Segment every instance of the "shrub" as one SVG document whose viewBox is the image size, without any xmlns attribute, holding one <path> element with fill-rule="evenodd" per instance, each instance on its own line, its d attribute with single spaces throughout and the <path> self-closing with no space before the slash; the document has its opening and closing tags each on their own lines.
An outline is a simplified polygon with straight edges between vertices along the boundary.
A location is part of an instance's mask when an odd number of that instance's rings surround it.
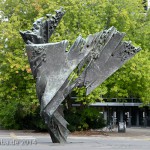
<svg viewBox="0 0 150 150">
<path fill-rule="evenodd" d="M 65 118 L 69 123 L 68 128 L 71 132 L 74 131 L 78 131 L 92 129 L 96 129 L 103 128 L 105 126 L 105 122 L 102 115 L 98 110 L 98 109 L 90 107 L 87 107 L 83 109 L 81 108 L 77 108 L 77 107 L 75 108 L 70 109 L 72 110 L 67 110 L 64 112 L 65 116 Z"/>
</svg>

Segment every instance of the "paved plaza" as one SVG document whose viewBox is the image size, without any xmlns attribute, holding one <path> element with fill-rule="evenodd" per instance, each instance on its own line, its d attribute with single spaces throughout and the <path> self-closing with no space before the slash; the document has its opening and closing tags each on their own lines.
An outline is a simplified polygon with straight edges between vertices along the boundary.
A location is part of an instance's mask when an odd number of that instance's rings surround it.
<svg viewBox="0 0 150 150">
<path fill-rule="evenodd" d="M 101 134 L 91 135 L 70 135 L 68 138 L 68 143 L 64 144 L 53 144 L 50 139 L 49 135 L 46 133 L 36 133 L 32 131 L 26 131 L 6 130 L 0 130 L 0 150 L 101 150 L 132 150 L 149 150 L 150 148 L 150 128 L 127 128 L 127 129 L 126 133 L 119 133 L 118 134 L 117 129 L 112 131 L 112 132 L 108 131 L 104 134 L 99 133 Z"/>
</svg>

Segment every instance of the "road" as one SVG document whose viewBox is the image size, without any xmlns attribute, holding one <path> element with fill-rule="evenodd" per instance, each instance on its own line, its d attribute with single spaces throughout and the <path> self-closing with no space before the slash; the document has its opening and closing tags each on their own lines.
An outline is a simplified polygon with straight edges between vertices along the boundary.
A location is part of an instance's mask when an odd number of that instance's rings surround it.
<svg viewBox="0 0 150 150">
<path fill-rule="evenodd" d="M 105 135 L 93 135 L 89 136 L 71 135 L 69 136 L 66 144 L 53 144 L 50 139 L 49 135 L 46 133 L 37 133 L 30 131 L 25 131 L 5 130 L 0 130 L 0 150 L 123 150 L 149 150 L 150 148 L 150 128 L 128 128 L 126 132 L 127 133 L 118 133 L 117 131 L 109 132 L 108 131 L 107 136 Z"/>
</svg>

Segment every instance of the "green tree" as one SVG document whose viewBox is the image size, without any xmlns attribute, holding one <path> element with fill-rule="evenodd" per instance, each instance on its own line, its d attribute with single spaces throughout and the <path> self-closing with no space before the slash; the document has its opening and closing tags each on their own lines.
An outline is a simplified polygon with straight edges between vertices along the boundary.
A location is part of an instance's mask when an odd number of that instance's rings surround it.
<svg viewBox="0 0 150 150">
<path fill-rule="evenodd" d="M 142 51 L 140 52 L 133 58 L 129 61 L 120 69 L 112 76 L 108 79 L 105 83 L 108 88 L 108 92 L 105 96 L 110 98 L 114 97 L 123 98 L 140 98 L 143 102 L 145 104 L 149 104 L 150 100 L 149 98 L 150 96 L 149 92 L 150 90 L 150 69 L 149 71 L 150 63 L 150 54 L 149 50 L 150 44 L 148 38 L 149 40 L 150 32 L 150 11 L 145 12 L 142 8 L 143 7 L 142 2 L 138 1 L 120 1 L 118 2 L 114 0 L 115 1 L 111 1 L 117 6 L 118 5 L 116 12 L 116 13 L 116 17 L 114 12 L 111 12 L 110 15 L 113 15 L 112 16 L 108 18 L 111 18 L 108 24 L 116 26 L 121 31 L 126 32 L 127 36 L 126 37 L 127 40 L 132 40 L 135 45 L 139 45 L 142 49 Z M 110 7 L 114 7 L 111 4 L 110 2 Z M 113 11 L 113 8 L 109 10 Z M 119 9 L 122 8 L 121 10 Z"/>
<path fill-rule="evenodd" d="M 12 1 L 8 0 L 7 2 L 2 0 L 0 4 L 0 10 L 4 11 L 6 16 L 9 18 L 9 22 L 1 22 L 0 27 L 1 46 L 0 49 L 0 109 L 1 107 L 0 116 L 1 124 L 5 127 L 13 127 L 19 128 L 19 124 L 17 121 L 21 118 L 23 119 L 26 115 L 30 114 L 34 114 L 35 111 L 39 105 L 36 97 L 35 90 L 35 83 L 31 74 L 31 71 L 27 59 L 24 47 L 24 44 L 19 34 L 19 30 L 23 28 L 27 28 L 31 26 L 33 19 L 37 15 L 37 11 L 32 8 L 29 2 L 31 1 L 25 2 L 20 0 Z M 27 3 L 29 6 L 27 7 Z"/>
<path fill-rule="evenodd" d="M 94 9 L 94 13 L 98 12 L 98 20 L 101 24 L 100 23 L 101 28 L 108 28 L 114 25 L 119 31 L 127 33 L 126 34 L 125 40 L 133 41 L 133 45 L 138 45 L 143 49 L 137 55 L 128 62 L 112 76 L 96 89 L 89 96 L 85 96 L 85 89 L 77 89 L 77 96 L 78 94 L 77 100 L 85 103 L 89 103 L 101 100 L 100 96 L 111 98 L 115 97 L 120 98 L 140 98 L 144 104 L 149 104 L 150 100 L 149 98 L 150 96 L 149 92 L 150 82 L 150 69 L 149 71 L 150 63 L 150 56 L 149 49 L 150 45 L 149 41 L 150 31 L 150 11 L 145 11 L 141 0 L 136 1 L 124 0 L 111 0 L 109 1 L 100 1 L 104 3 L 96 2 L 97 6 L 92 9 Z M 97 22 L 95 25 L 97 26 Z"/>
</svg>

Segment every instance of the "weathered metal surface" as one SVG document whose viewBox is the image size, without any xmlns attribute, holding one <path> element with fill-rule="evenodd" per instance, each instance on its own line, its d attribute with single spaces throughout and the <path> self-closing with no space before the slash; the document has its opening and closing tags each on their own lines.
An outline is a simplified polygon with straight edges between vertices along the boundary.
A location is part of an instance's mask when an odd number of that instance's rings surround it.
<svg viewBox="0 0 150 150">
<path fill-rule="evenodd" d="M 20 32 L 23 39 L 26 44 L 26 49 L 29 61 L 33 76 L 36 80 L 36 89 L 38 98 L 40 102 L 41 110 L 41 115 L 44 119 L 53 142 L 56 143 L 61 143 L 66 142 L 67 137 L 69 133 L 67 126 L 67 122 L 62 116 L 59 111 L 59 107 L 62 102 L 71 91 L 74 87 L 78 87 L 85 86 L 87 90 L 86 95 L 90 94 L 93 90 L 124 64 L 130 58 L 141 49 L 136 48 L 129 43 L 131 42 L 121 42 L 125 34 L 118 32 L 113 26 L 110 29 L 99 32 L 93 35 L 89 35 L 85 40 L 80 35 L 76 40 L 73 45 L 68 52 L 66 51 L 67 47 L 67 40 L 55 43 L 47 43 L 54 30 L 58 24 L 64 13 L 62 8 L 56 11 L 56 16 L 47 15 L 47 21 L 43 18 L 38 19 L 33 25 L 33 27 L 31 31 Z M 78 78 L 74 81 L 70 79 L 70 75 L 77 67 L 81 69 L 84 65 L 85 66 Z"/>
</svg>

